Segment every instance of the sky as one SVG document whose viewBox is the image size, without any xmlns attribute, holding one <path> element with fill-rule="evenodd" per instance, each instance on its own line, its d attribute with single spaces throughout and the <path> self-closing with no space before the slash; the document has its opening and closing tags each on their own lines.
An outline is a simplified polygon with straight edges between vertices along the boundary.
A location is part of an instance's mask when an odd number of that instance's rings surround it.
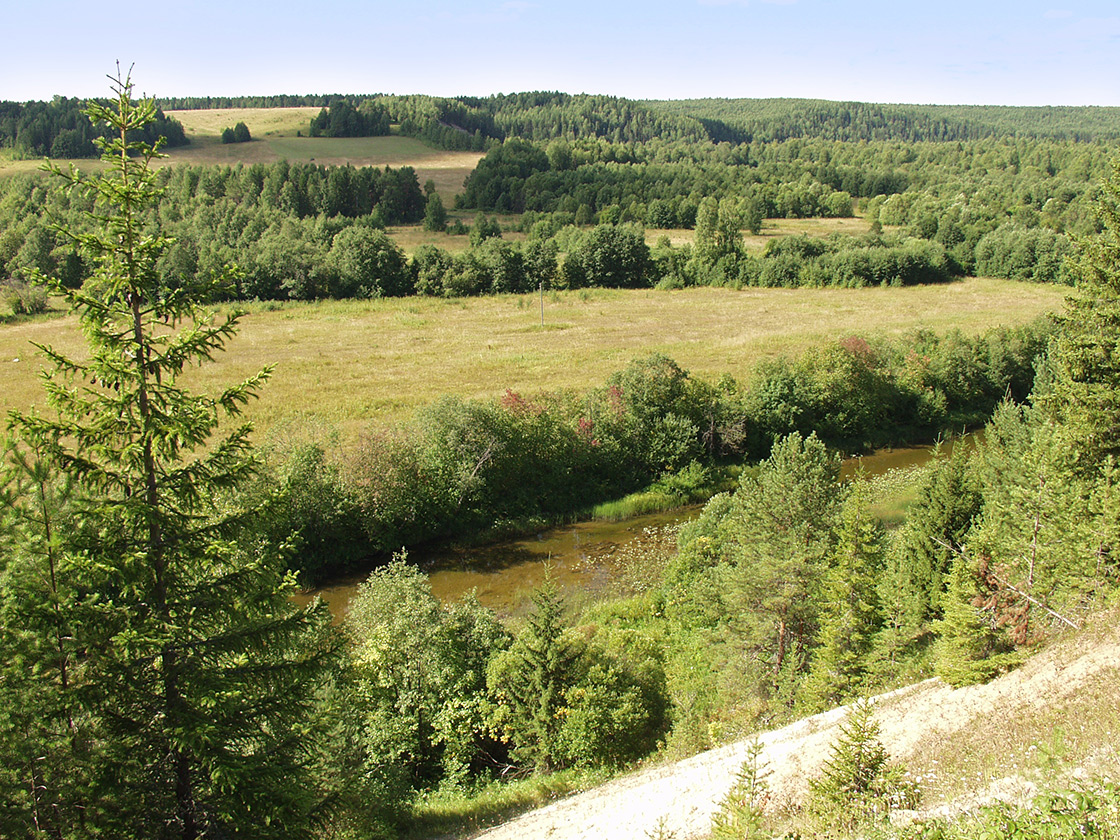
<svg viewBox="0 0 1120 840">
<path fill-rule="evenodd" d="M 534 90 L 605 94 L 635 99 L 797 97 L 886 103 L 1042 105 L 1120 105 L 1120 0 L 1037 1 L 975 0 L 553 0 L 317 0 L 185 0 L 114 7 L 88 2 L 40 0 L 13 4 L 3 14 L 8 35 L 0 55 L 0 101 L 107 95 L 117 63 L 132 72 L 137 91 L 150 96 L 226 96 L 264 94 L 380 93 L 478 96 Z"/>
</svg>

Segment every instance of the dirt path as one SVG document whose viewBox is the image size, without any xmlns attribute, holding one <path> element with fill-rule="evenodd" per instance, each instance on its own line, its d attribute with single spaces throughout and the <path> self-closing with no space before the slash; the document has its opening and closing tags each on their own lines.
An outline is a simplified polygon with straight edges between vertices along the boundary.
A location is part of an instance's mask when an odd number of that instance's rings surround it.
<svg viewBox="0 0 1120 840">
<path fill-rule="evenodd" d="M 679 840 L 705 836 L 713 815 L 747 756 L 748 740 L 703 753 L 678 763 L 647 768 L 587 792 L 560 800 L 477 836 L 481 840 L 642 840 L 664 836 Z M 876 698 L 876 719 L 882 728 L 881 740 L 893 756 L 903 758 L 925 739 L 943 737 L 969 725 L 975 718 L 993 714 L 993 710 L 1037 708 L 1077 691 L 1080 686 L 1103 675 L 1120 683 L 1120 629 L 1113 628 L 1104 638 L 1091 644 L 1059 647 L 1036 656 L 1018 670 L 988 684 L 954 690 L 935 678 Z M 819 771 L 848 709 L 841 707 L 760 736 L 773 803 L 801 800 L 806 790 L 806 779 Z"/>
</svg>

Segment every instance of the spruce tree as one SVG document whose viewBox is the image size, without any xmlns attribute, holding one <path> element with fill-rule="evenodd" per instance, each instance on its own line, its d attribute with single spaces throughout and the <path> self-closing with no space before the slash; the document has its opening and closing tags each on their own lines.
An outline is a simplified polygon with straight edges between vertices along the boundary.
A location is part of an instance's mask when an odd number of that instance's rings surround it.
<svg viewBox="0 0 1120 840">
<path fill-rule="evenodd" d="M 839 728 L 839 736 L 831 746 L 830 755 L 818 776 L 808 781 L 811 795 L 810 810 L 818 816 L 828 829 L 837 829 L 846 836 L 863 824 L 886 819 L 893 808 L 915 808 L 921 795 L 915 785 L 907 779 L 902 768 L 891 763 L 889 754 L 879 739 L 880 729 L 874 719 L 872 705 L 865 701 L 853 705 L 846 720 Z"/>
<path fill-rule="evenodd" d="M 508 652 L 492 661 L 487 683 L 505 710 L 502 726 L 514 744 L 514 757 L 542 772 L 557 769 L 561 762 L 559 738 L 565 702 L 564 693 L 575 682 L 575 669 L 582 650 L 564 636 L 564 602 L 551 579 L 547 579 L 533 594 L 533 609 L 527 620 L 527 625 Z"/>
<path fill-rule="evenodd" d="M 1007 638 L 995 625 L 991 613 L 981 609 L 991 596 L 980 584 L 977 575 L 965 555 L 958 555 L 952 565 L 944 600 L 944 617 L 934 624 L 938 637 L 934 647 L 934 661 L 936 674 L 954 687 L 985 682 L 1014 664 L 1017 659 Z"/>
<path fill-rule="evenodd" d="M 1076 263 L 1077 292 L 1067 300 L 1066 310 L 1058 319 L 1059 332 L 1051 352 L 1053 383 L 1049 393 L 1037 400 L 1062 429 L 1062 445 L 1074 469 L 1083 476 L 1098 476 L 1108 457 L 1120 458 L 1120 158 L 1113 162 L 1112 175 L 1102 185 L 1097 211 L 1101 235 L 1079 241 L 1079 257 Z"/>
<path fill-rule="evenodd" d="M 814 653 L 811 668 L 802 695 L 802 702 L 813 711 L 830 708 L 857 695 L 865 677 L 879 619 L 876 580 L 882 564 L 882 528 L 867 511 L 866 482 L 858 479 L 844 505 L 837 543 L 825 581 L 817 649 Z"/>
<path fill-rule="evenodd" d="M 896 654 L 926 633 L 929 622 L 941 617 L 944 588 L 955 551 L 961 547 L 981 507 L 979 486 L 965 446 L 957 446 L 949 457 L 937 457 L 931 466 L 931 471 L 913 503 L 908 507 L 905 521 L 894 537 L 886 554 L 884 568 L 879 583 L 880 602 L 883 609 L 884 627 L 881 640 L 884 653 L 893 663 Z"/>
<path fill-rule="evenodd" d="M 207 363 L 236 332 L 236 314 L 217 321 L 200 310 L 201 291 L 168 292 L 156 267 L 167 242 L 152 226 L 149 212 L 160 198 L 151 167 L 159 148 L 131 139 L 157 115 L 152 101 L 133 102 L 131 78 L 114 77 L 112 107 L 91 103 L 87 115 L 111 129 L 102 146 L 105 173 L 90 181 L 56 170 L 73 188 L 89 193 L 93 204 L 89 231 L 66 231 L 98 267 L 83 289 L 54 288 L 68 300 L 86 338 L 86 353 L 75 358 L 43 346 L 52 368 L 45 378 L 50 413 L 13 415 L 11 429 L 16 442 L 8 474 L 34 478 L 26 487 L 67 487 L 66 529 L 48 529 L 34 493 L 16 496 L 22 534 L 39 534 L 6 554 L 5 571 L 5 634 L 13 629 L 13 602 L 42 606 L 41 639 L 26 646 L 29 680 L 55 715 L 66 714 L 70 757 L 57 787 L 69 806 L 57 809 L 48 833 L 59 836 L 211 837 L 296 837 L 308 835 L 316 798 L 308 772 L 315 743 L 306 730 L 309 709 L 336 647 L 323 606 L 297 611 L 279 558 L 262 549 L 246 527 L 254 514 L 237 506 L 236 492 L 255 471 L 247 424 L 232 425 L 267 377 L 267 370 L 214 396 L 195 395 L 179 381 L 185 369 Z M 35 802 L 23 803 L 6 823 L 4 836 L 36 836 L 44 829 Z M 28 554 L 56 576 L 51 588 L 19 572 Z M 0 686 L 7 702 L 11 681 Z"/>
</svg>

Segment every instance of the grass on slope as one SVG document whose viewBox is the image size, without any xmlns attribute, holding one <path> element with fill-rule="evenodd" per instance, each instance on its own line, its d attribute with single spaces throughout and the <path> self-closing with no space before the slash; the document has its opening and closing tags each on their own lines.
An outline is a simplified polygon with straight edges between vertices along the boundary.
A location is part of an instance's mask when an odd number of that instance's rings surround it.
<svg viewBox="0 0 1120 840">
<path fill-rule="evenodd" d="M 422 186 L 430 178 L 448 206 L 482 156 L 479 152 L 449 152 L 433 148 L 414 138 L 395 136 L 360 138 L 314 138 L 297 136 L 297 132 L 307 135 L 310 121 L 321 109 L 312 107 L 266 108 L 178 110 L 164 112 L 180 121 L 190 142 L 188 146 L 165 150 L 169 156 L 157 165 L 228 165 L 277 162 L 281 160 L 328 165 L 414 167 Z M 39 171 L 41 160 L 16 161 L 0 157 L 0 176 Z M 222 144 L 220 137 L 222 130 L 244 121 L 254 139 L 247 143 Z M 101 171 L 102 165 L 98 159 L 84 159 L 73 162 L 85 172 Z"/>
<path fill-rule="evenodd" d="M 463 299 L 418 298 L 251 305 L 239 335 L 206 371 L 208 382 L 192 384 L 212 390 L 275 363 L 275 376 L 247 412 L 263 430 L 303 417 L 338 425 L 346 436 L 407 419 L 419 408 L 449 393 L 468 398 L 498 397 L 508 388 L 524 394 L 595 387 L 638 355 L 663 352 L 696 375 L 714 379 L 725 372 L 744 380 L 761 358 L 793 353 L 851 335 L 900 334 L 915 328 L 980 333 L 992 326 L 1021 324 L 1060 307 L 1067 289 L 989 279 L 971 279 L 942 286 L 852 289 L 688 289 L 675 292 L 600 290 L 545 294 L 544 326 L 536 294 Z M 80 352 L 82 343 L 74 321 L 67 316 L 20 321 L 0 327 L 0 411 L 42 403 L 42 389 L 36 375 L 43 363 L 30 342 L 51 343 L 68 352 Z"/>
</svg>

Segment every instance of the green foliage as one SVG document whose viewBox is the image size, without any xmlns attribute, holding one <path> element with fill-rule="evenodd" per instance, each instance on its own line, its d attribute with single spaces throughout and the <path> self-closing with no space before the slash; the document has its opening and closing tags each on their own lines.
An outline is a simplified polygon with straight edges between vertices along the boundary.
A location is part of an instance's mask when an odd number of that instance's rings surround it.
<svg viewBox="0 0 1120 840">
<path fill-rule="evenodd" d="M 979 466 L 984 484 L 983 508 L 968 542 L 968 550 L 989 582 L 992 593 L 991 610 L 992 622 L 1007 629 L 1016 645 L 1031 642 L 1060 614 L 1076 623 L 1077 617 L 1108 584 L 1108 571 L 1100 566 L 1098 537 L 1093 534 L 1092 484 L 1072 469 L 1062 427 L 1049 421 L 1041 409 L 1002 406 L 993 418 L 980 451 Z M 1047 386 L 1042 381 L 1036 391 L 1044 393 Z"/>
<path fill-rule="evenodd" d="M 938 820 L 922 821 L 897 833 L 900 840 L 972 840 L 976 838 L 1006 840 L 1032 840 L 1043 837 L 1058 840 L 1079 840 L 1084 837 L 1100 840 L 1116 840 L 1120 823 L 1120 788 L 1115 782 L 1099 779 L 1078 783 L 1072 789 L 1045 791 L 1024 807 L 1002 802 L 985 806 L 975 813 L 953 820 Z"/>
<path fill-rule="evenodd" d="M 0 300 L 11 309 L 12 315 L 28 315 L 39 314 L 46 311 L 48 307 L 48 298 L 46 290 L 40 286 L 31 284 L 19 279 L 11 279 L 0 284 Z"/>
<path fill-rule="evenodd" d="M 412 280 L 404 254 L 396 244 L 382 231 L 362 226 L 350 226 L 342 230 L 333 238 L 327 258 L 327 293 L 334 298 L 367 298 L 403 296 L 412 292 Z"/>
<path fill-rule="evenodd" d="M 818 776 L 809 780 L 811 800 L 810 809 L 826 828 L 849 833 L 861 826 L 885 821 L 893 809 L 914 809 L 922 793 L 901 767 L 891 764 L 889 755 L 879 740 L 879 728 L 873 717 L 873 708 L 869 703 L 861 702 L 853 706 L 830 750 L 830 754 Z"/>
<path fill-rule="evenodd" d="M 728 600 L 737 616 L 735 623 L 755 661 L 764 668 L 763 684 L 771 695 L 780 696 L 789 691 L 791 676 L 800 674 L 808 663 L 809 651 L 818 632 L 822 579 L 827 568 L 827 558 L 834 547 L 836 518 L 844 493 L 839 483 L 839 460 L 815 437 L 804 438 L 794 433 L 778 441 L 756 476 L 745 474 L 735 495 L 734 519 L 737 530 L 722 550 L 730 561 L 725 581 Z"/>
<path fill-rule="evenodd" d="M 564 693 L 576 683 L 577 663 L 583 652 L 582 646 L 564 633 L 564 604 L 550 579 L 533 593 L 534 608 L 527 620 L 527 627 L 517 637 L 506 655 L 497 657 L 490 665 L 487 682 L 499 705 L 498 725 L 512 743 L 514 759 L 543 772 L 562 767 L 567 752 L 560 741 L 566 710 Z"/>
<path fill-rule="evenodd" d="M 190 838 L 220 832 L 247 837 L 308 836 L 317 797 L 311 773 L 309 714 L 335 648 L 324 607 L 295 610 L 279 558 L 243 528 L 248 516 L 235 497 L 255 468 L 246 425 L 236 426 L 236 416 L 268 376 L 266 371 L 213 397 L 191 394 L 179 380 L 185 368 L 208 361 L 236 331 L 236 315 L 217 324 L 200 310 L 197 296 L 163 292 L 156 266 L 167 241 L 143 223 L 159 194 L 151 164 L 159 149 L 130 138 L 154 118 L 152 102 L 133 103 L 131 81 L 116 79 L 114 108 L 91 104 L 90 118 L 108 123 L 117 133 L 102 145 L 107 175 L 86 185 L 73 172 L 65 178 L 89 193 L 94 211 L 87 228 L 69 231 L 96 264 L 94 291 L 57 288 L 81 320 L 89 354 L 76 359 L 42 347 L 52 365 L 46 391 L 55 416 L 14 415 L 10 430 L 17 441 L 5 473 L 20 491 L 11 502 L 20 512 L 14 552 L 4 558 L 4 637 L 13 627 L 19 658 L 5 661 L 5 670 L 28 668 L 28 678 L 0 680 L 5 708 L 40 693 L 47 728 L 31 742 L 62 759 L 50 779 L 18 759 L 3 782 L 37 792 L 29 798 L 11 789 L 3 798 L 20 806 L 3 814 L 5 835 L 135 835 Z M 33 625 L 12 624 L 26 608 L 41 615 Z M 25 567 L 51 571 L 50 585 L 20 569 Z"/>
<path fill-rule="evenodd" d="M 247 126 L 243 121 L 239 121 L 233 128 L 226 127 L 221 134 L 221 140 L 223 144 L 238 143 L 249 142 L 252 138 L 249 130 Z"/>
<path fill-rule="evenodd" d="M 80 99 L 57 96 L 50 102 L 0 102 L 0 147 L 12 148 L 17 156 L 28 159 L 48 157 L 56 159 L 89 158 L 98 157 L 97 139 L 111 139 L 113 130 L 110 124 L 91 121 L 85 105 Z M 188 143 L 181 125 L 176 120 L 167 117 L 156 107 L 149 125 L 134 127 L 129 139 L 154 144 L 160 136 L 164 138 L 161 142 L 169 146 L 180 146 Z M 99 104 L 103 106 L 111 104 L 108 100 L 101 100 Z"/>
<path fill-rule="evenodd" d="M 1117 318 L 1120 311 L 1120 161 L 1115 161 L 1110 178 L 1104 182 L 1098 204 L 1098 218 L 1102 231 L 1100 236 L 1080 242 L 1079 257 L 1076 263 L 1077 291 L 1067 302 L 1066 312 L 1059 318 L 1059 334 L 1051 356 L 1054 378 L 1051 392 L 1043 396 L 1042 404 L 1050 415 L 1062 425 L 1062 444 L 1067 450 L 1071 467 L 1083 476 L 1098 476 L 1107 459 L 1120 457 L 1120 329 Z"/>
<path fill-rule="evenodd" d="M 744 223 L 737 205 L 733 199 L 727 198 L 721 202 L 710 196 L 702 200 L 697 211 L 694 251 L 695 258 L 707 267 L 713 267 L 722 260 L 735 260 L 743 254 L 742 228 Z"/>
<path fill-rule="evenodd" d="M 262 480 L 261 494 L 276 494 L 270 515 L 264 518 L 261 529 L 275 545 L 286 545 L 295 565 L 306 580 L 314 580 L 326 571 L 353 568 L 370 555 L 370 546 L 364 537 L 362 512 L 358 498 L 348 483 L 340 465 L 329 460 L 322 442 L 311 440 L 294 445 L 276 456 L 283 459 Z"/>
<path fill-rule="evenodd" d="M 488 217 L 484 214 L 480 214 L 476 219 L 470 230 L 470 242 L 473 247 L 477 247 L 490 238 L 502 238 L 502 229 L 498 219 Z"/>
<path fill-rule="evenodd" d="M 363 137 L 388 135 L 390 131 L 390 119 L 388 111 L 381 104 L 367 100 L 362 102 L 356 107 L 345 98 L 334 98 L 328 107 L 324 107 L 316 117 L 312 118 L 309 128 L 309 137 Z"/>
<path fill-rule="evenodd" d="M 876 584 L 881 574 L 884 535 L 881 527 L 867 511 L 866 482 L 858 477 L 843 506 L 835 549 L 823 583 L 824 590 L 818 643 L 802 693 L 801 701 L 807 708 L 822 711 L 857 697 L 863 688 L 880 619 Z"/>
<path fill-rule="evenodd" d="M 447 213 L 439 194 L 434 192 L 427 197 L 423 226 L 424 230 L 434 232 L 444 232 L 447 228 Z"/>
<path fill-rule="evenodd" d="M 559 749 L 565 762 L 575 766 L 617 768 L 644 757 L 654 751 L 669 727 L 670 711 L 660 645 L 643 631 L 599 628 L 584 650 L 578 665 L 579 677 L 564 695 L 563 721 L 559 734 Z"/>
<path fill-rule="evenodd" d="M 898 643 L 914 639 L 926 622 L 942 615 L 941 601 L 953 555 L 964 547 L 966 536 L 980 511 L 981 499 L 976 471 L 970 468 L 965 447 L 957 447 L 949 457 L 936 458 L 926 480 L 913 503 L 907 507 L 905 520 L 891 544 L 880 586 L 880 598 L 884 607 L 888 632 L 896 634 Z"/>
<path fill-rule="evenodd" d="M 641 229 L 626 225 L 599 224 L 587 233 L 569 252 L 561 267 L 560 287 L 572 289 L 591 287 L 620 288 L 641 288 L 651 285 L 650 271 L 651 267 L 650 252 Z"/>
<path fill-rule="evenodd" d="M 1020 658 L 1014 652 L 1006 636 L 998 630 L 989 610 L 985 609 L 989 593 L 982 591 L 975 572 L 963 555 L 958 555 L 952 565 L 943 599 L 943 618 L 933 624 L 938 637 L 934 649 L 936 674 L 955 687 L 985 682 L 1017 663 Z"/>
<path fill-rule="evenodd" d="M 533 595 L 534 608 L 525 627 L 508 650 L 491 661 L 487 684 L 498 706 L 493 722 L 511 744 L 513 760 L 542 772 L 563 767 L 619 767 L 653 752 L 669 725 L 669 701 L 660 645 L 642 630 L 592 626 L 578 628 L 579 634 L 564 626 L 564 606 L 549 578 Z"/>
<path fill-rule="evenodd" d="M 737 774 L 735 783 L 722 800 L 719 810 L 712 816 L 711 833 L 712 840 L 759 840 L 767 835 L 764 825 L 764 808 L 769 798 L 769 786 L 766 780 L 769 772 L 761 757 L 763 745 L 756 739 L 747 745 L 747 757 Z"/>
<path fill-rule="evenodd" d="M 410 789 L 465 782 L 471 765 L 484 759 L 490 709 L 486 693 L 487 662 L 510 643 L 508 635 L 493 615 L 469 600 L 445 609 L 432 594 L 426 575 L 400 558 L 372 573 L 351 605 L 345 626 L 353 642 L 354 702 L 360 711 L 362 763 L 364 773 L 377 775 L 379 767 L 402 772 Z"/>
</svg>

